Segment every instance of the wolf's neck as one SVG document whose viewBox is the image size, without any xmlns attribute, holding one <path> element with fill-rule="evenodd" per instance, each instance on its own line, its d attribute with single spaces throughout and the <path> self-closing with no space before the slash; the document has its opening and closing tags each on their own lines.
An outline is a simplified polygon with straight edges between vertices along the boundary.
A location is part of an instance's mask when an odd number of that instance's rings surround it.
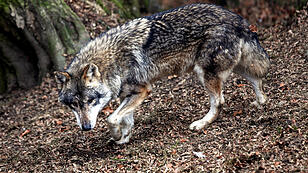
<svg viewBox="0 0 308 173">
<path fill-rule="evenodd" d="M 82 48 L 79 54 L 84 58 L 91 61 L 95 57 L 104 55 L 104 59 L 108 59 L 108 56 L 104 54 L 112 55 L 120 52 L 124 49 L 130 50 L 141 46 L 144 42 L 144 37 L 149 33 L 150 29 L 150 21 L 141 17 L 140 19 L 136 19 L 125 24 L 111 29 L 88 43 L 84 48 Z"/>
</svg>

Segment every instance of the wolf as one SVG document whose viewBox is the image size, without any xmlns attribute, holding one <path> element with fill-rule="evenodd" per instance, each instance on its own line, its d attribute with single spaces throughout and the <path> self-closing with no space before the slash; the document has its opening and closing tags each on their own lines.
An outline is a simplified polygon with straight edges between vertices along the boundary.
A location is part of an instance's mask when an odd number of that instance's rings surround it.
<svg viewBox="0 0 308 173">
<path fill-rule="evenodd" d="M 94 128 L 98 113 L 113 99 L 120 98 L 121 103 L 118 107 L 107 119 L 108 124 L 112 139 L 118 144 L 128 143 L 134 123 L 134 111 L 152 91 L 151 85 L 156 81 L 171 75 L 181 75 L 188 72 L 195 72 L 200 82 L 208 92 L 210 97 L 210 108 L 207 114 L 201 119 L 194 122 L 188 127 L 192 130 L 200 130 L 215 120 L 224 101 L 222 89 L 224 82 L 232 72 L 239 74 L 252 83 L 256 96 L 255 106 L 264 104 L 267 100 L 262 87 L 262 79 L 267 73 L 270 63 L 268 55 L 260 44 L 256 33 L 250 30 L 250 24 L 242 17 L 222 7 L 209 4 L 193 4 L 133 20 L 105 32 L 85 45 L 74 58 L 64 71 L 55 72 L 56 79 L 60 86 L 59 95 L 59 101 L 70 107 L 77 119 L 77 123 L 82 130 L 90 130 Z"/>
</svg>

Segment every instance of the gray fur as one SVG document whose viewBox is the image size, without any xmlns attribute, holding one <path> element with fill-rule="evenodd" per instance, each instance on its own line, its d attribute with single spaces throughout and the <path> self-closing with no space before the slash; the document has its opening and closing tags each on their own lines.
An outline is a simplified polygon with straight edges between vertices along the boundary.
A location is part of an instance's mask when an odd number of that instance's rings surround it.
<svg viewBox="0 0 308 173">
<path fill-rule="evenodd" d="M 232 71 L 238 73 L 252 82 L 257 94 L 257 103 L 262 104 L 267 100 L 263 92 L 261 78 L 266 74 L 269 67 L 269 58 L 257 39 L 257 34 L 250 31 L 248 22 L 240 16 L 221 7 L 207 4 L 193 4 L 146 17 L 137 19 L 112 29 L 104 33 L 99 37 L 91 41 L 84 47 L 79 52 L 63 74 L 58 74 L 57 79 L 66 78 L 65 82 L 59 82 L 63 85 L 58 98 L 67 105 L 71 104 L 67 100 L 73 101 L 77 100 L 82 115 L 84 111 L 79 100 L 87 100 L 90 93 L 83 92 L 89 90 L 96 93 L 98 97 L 108 97 L 102 102 L 97 102 L 103 107 L 113 98 L 120 97 L 123 101 L 120 107 L 107 119 L 113 136 L 118 143 L 128 142 L 133 122 L 133 111 L 143 100 L 151 89 L 151 84 L 157 80 L 170 75 L 180 75 L 194 70 L 202 83 L 209 92 L 211 99 L 211 107 L 209 113 L 202 119 L 191 124 L 190 129 L 197 130 L 214 121 L 218 114 L 220 106 L 224 101 L 222 93 L 222 87 L 223 83 Z M 65 101 L 65 96 L 71 97 Z"/>
</svg>

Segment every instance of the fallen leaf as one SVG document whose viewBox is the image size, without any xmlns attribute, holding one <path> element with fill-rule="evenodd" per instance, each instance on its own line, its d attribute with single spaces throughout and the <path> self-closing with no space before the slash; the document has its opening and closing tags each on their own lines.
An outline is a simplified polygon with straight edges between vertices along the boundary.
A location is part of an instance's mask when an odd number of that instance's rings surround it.
<svg viewBox="0 0 308 173">
<path fill-rule="evenodd" d="M 180 90 L 180 88 L 179 87 L 176 87 L 172 89 L 174 90 L 172 91 L 176 91 L 175 92 Z"/>
<path fill-rule="evenodd" d="M 242 110 L 238 110 L 240 111 L 236 111 L 233 113 L 233 117 L 234 116 L 242 114 Z"/>
<path fill-rule="evenodd" d="M 29 129 L 26 130 L 19 136 L 22 137 L 26 135 L 31 132 Z"/>
<path fill-rule="evenodd" d="M 297 103 L 297 100 L 296 99 L 292 99 L 291 102 L 292 103 Z"/>
<path fill-rule="evenodd" d="M 64 123 L 60 120 L 56 120 L 56 124 L 58 125 L 62 125 Z"/>
<path fill-rule="evenodd" d="M 67 127 L 61 128 L 60 127 L 59 132 L 63 132 L 70 129 L 69 128 L 67 125 Z"/>
<path fill-rule="evenodd" d="M 170 153 L 173 155 L 177 154 L 176 153 L 176 150 L 174 150 Z"/>
<path fill-rule="evenodd" d="M 249 25 L 249 29 L 253 32 L 256 33 L 257 31 L 258 30 L 256 25 Z"/>
<path fill-rule="evenodd" d="M 279 87 L 282 91 L 287 90 L 289 90 L 289 86 L 288 88 L 285 83 L 280 83 Z"/>
<path fill-rule="evenodd" d="M 105 108 L 101 111 L 107 116 L 114 112 L 113 108 L 112 110 L 110 106 L 109 106 Z"/>
<path fill-rule="evenodd" d="M 167 79 L 172 79 L 177 77 L 177 75 L 172 75 L 167 77 L 169 78 Z"/>
<path fill-rule="evenodd" d="M 117 159 L 123 159 L 124 157 L 125 156 L 119 155 L 117 155 Z"/>
<path fill-rule="evenodd" d="M 168 168 L 172 168 L 172 164 L 170 163 L 169 163 L 165 166 Z"/>
<path fill-rule="evenodd" d="M 181 141 L 179 142 L 182 142 L 183 143 L 188 141 L 189 140 L 184 138 L 179 140 Z"/>
<path fill-rule="evenodd" d="M 224 157 L 221 155 L 216 157 L 218 158 L 216 159 L 220 159 Z"/>
<path fill-rule="evenodd" d="M 280 83 L 280 87 L 279 85 L 280 88 L 285 86 L 285 84 L 284 83 Z"/>
</svg>

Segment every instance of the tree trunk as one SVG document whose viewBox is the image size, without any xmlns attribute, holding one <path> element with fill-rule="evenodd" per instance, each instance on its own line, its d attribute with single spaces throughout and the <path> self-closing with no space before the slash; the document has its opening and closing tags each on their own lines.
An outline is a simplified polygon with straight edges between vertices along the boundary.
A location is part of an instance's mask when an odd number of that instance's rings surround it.
<svg viewBox="0 0 308 173">
<path fill-rule="evenodd" d="M 71 54 L 79 50 L 84 43 L 89 40 L 89 36 L 84 26 L 75 13 L 73 13 L 63 0 L 1 0 L 0 5 L 0 93 L 2 93 L 16 87 L 29 88 L 39 83 L 44 75 L 48 72 L 54 69 L 59 70 L 63 69 L 65 64 L 65 58 L 62 54 Z"/>
</svg>

